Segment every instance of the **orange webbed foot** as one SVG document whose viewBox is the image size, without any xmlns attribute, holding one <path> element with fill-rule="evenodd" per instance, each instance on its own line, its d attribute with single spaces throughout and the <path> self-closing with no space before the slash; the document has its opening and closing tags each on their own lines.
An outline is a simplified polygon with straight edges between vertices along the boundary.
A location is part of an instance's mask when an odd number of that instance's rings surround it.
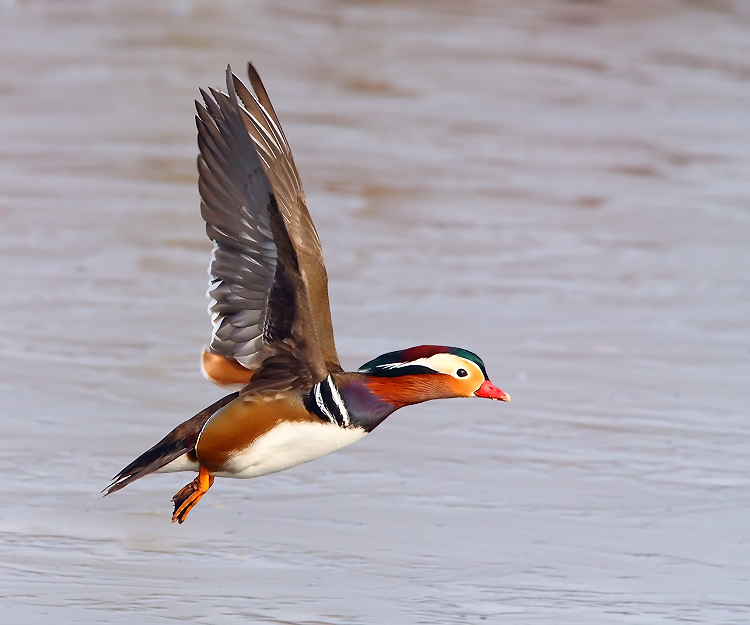
<svg viewBox="0 0 750 625">
<path fill-rule="evenodd" d="M 207 470 L 201 466 L 197 477 L 190 483 L 184 487 L 172 498 L 175 508 L 172 517 L 172 522 L 177 522 L 182 525 L 190 511 L 198 502 L 213 484 L 215 478 L 209 474 Z"/>
</svg>

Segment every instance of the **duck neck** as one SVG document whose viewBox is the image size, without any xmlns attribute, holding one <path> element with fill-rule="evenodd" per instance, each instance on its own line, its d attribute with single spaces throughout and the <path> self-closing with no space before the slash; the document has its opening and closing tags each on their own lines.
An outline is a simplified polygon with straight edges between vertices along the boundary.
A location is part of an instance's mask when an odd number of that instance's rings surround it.
<svg viewBox="0 0 750 625">
<path fill-rule="evenodd" d="M 396 410 L 406 404 L 391 400 L 378 394 L 368 383 L 373 377 L 357 373 L 341 373 L 332 375 L 333 380 L 344 403 L 349 415 L 351 426 L 362 428 L 369 432 L 371 431 Z"/>
</svg>

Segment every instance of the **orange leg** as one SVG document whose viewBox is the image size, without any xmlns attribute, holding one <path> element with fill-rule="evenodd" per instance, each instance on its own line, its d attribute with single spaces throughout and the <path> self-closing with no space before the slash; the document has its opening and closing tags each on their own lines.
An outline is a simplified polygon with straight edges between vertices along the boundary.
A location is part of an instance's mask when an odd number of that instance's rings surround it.
<svg viewBox="0 0 750 625">
<path fill-rule="evenodd" d="M 172 522 L 177 522 L 182 525 L 190 511 L 213 484 L 215 478 L 209 474 L 205 468 L 201 466 L 197 477 L 190 483 L 181 489 L 172 499 L 174 503 L 175 507 L 172 518 Z"/>
</svg>

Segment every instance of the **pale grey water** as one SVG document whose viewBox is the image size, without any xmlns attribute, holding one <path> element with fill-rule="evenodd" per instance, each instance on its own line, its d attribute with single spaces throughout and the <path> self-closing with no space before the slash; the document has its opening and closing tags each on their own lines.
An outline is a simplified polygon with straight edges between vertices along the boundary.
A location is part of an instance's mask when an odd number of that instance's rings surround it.
<svg viewBox="0 0 750 625">
<path fill-rule="evenodd" d="M 439 2 L 19 1 L 0 1 L 0 243 L 3 295 L 0 305 L 1 378 L 0 619 L 4 623 L 241 623 L 348 624 L 485 623 L 749 623 L 750 615 L 750 6 L 747 2 Z M 253 481 L 219 481 L 182 527 L 169 524 L 169 499 L 190 475 L 152 476 L 105 500 L 99 494 L 111 475 L 181 421 L 222 394 L 198 375 L 198 355 L 209 331 L 204 298 L 208 246 L 198 212 L 192 103 L 199 86 L 221 85 L 227 61 L 240 71 L 248 58 L 257 62 L 286 128 L 325 249 L 339 353 L 350 369 L 384 351 L 427 342 L 459 345 L 481 353 L 495 382 L 514 397 L 510 405 L 474 400 L 435 402 L 398 412 L 366 440 L 313 464 Z"/>
</svg>

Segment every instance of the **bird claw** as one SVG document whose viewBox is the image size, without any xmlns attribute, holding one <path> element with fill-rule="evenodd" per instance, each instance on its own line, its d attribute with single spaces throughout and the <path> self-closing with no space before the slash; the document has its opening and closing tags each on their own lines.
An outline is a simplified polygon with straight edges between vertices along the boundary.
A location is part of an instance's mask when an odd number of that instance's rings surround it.
<svg viewBox="0 0 750 625">
<path fill-rule="evenodd" d="M 173 496 L 172 501 L 175 507 L 172 517 L 172 522 L 177 522 L 181 525 L 185 520 L 188 514 L 212 485 L 214 481 L 214 477 L 209 475 L 207 471 L 201 466 L 198 476 Z"/>
</svg>

